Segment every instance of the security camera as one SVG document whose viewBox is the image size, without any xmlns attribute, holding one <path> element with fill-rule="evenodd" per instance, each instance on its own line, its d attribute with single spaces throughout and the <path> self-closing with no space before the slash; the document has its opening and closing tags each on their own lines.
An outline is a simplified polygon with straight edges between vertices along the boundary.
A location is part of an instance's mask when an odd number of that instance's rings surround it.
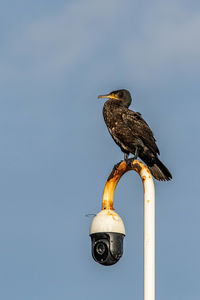
<svg viewBox="0 0 200 300">
<path fill-rule="evenodd" d="M 112 265 L 118 262 L 121 257 L 123 253 L 123 239 L 125 235 L 125 228 L 122 220 L 119 215 L 112 210 L 103 210 L 95 216 L 92 222 L 90 229 L 90 233 L 92 245 L 92 255 L 95 261 L 105 266 Z"/>
</svg>

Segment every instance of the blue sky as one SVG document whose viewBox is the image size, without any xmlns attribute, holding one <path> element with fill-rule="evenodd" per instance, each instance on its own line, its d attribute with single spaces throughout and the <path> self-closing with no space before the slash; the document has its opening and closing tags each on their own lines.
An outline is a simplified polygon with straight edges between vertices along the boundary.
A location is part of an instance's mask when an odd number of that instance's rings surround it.
<svg viewBox="0 0 200 300">
<path fill-rule="evenodd" d="M 187 299 L 196 300 L 200 298 L 199 281 L 200 260 L 199 255 L 200 242 L 199 237 L 200 220 L 199 215 L 200 204 L 198 174 L 200 162 L 199 150 L 200 146 L 199 136 L 200 122 L 199 118 L 200 38 L 199 34 L 200 20 L 200 1 L 121 1 L 117 0 L 53 1 L 1 1 L 0 36 L 0 135 L 1 139 L 0 156 L 1 162 L 0 183 L 0 235 L 1 239 L 0 254 L 0 298 L 6 300 L 103 299 L 143 299 L 143 194 L 141 181 L 134 172 L 124 175 L 115 193 L 114 206 L 124 221 L 127 235 L 124 242 L 124 254 L 119 263 L 109 268 L 100 266 L 92 260 L 90 247 L 89 228 L 92 219 L 85 217 L 86 214 L 100 212 L 104 183 L 114 164 L 122 159 L 123 155 L 109 136 L 102 117 L 103 101 L 97 100 L 97 95 L 121 88 L 129 89 L 133 99 L 131 108 L 142 113 L 155 135 L 161 153 L 160 157 L 173 174 L 173 181 L 168 183 L 155 182 L 156 190 L 156 291 L 157 299 L 168 300 Z"/>
</svg>

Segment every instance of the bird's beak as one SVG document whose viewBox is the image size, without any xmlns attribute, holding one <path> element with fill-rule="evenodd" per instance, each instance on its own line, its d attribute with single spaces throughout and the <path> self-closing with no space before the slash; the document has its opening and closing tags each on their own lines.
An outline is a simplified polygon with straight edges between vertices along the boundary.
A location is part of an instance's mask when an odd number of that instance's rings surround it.
<svg viewBox="0 0 200 300">
<path fill-rule="evenodd" d="M 110 93 L 112 94 L 100 95 L 99 94 L 98 99 L 102 98 L 111 99 L 119 99 L 115 97 L 117 96 L 114 95 L 114 93 Z"/>
</svg>

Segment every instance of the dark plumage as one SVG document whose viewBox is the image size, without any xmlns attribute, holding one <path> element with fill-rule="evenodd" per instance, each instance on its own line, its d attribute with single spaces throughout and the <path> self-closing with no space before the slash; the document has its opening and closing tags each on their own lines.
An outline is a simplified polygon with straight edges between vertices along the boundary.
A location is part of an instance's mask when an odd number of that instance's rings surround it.
<svg viewBox="0 0 200 300">
<path fill-rule="evenodd" d="M 140 113 L 129 110 L 128 108 L 130 105 L 132 100 L 131 95 L 128 90 L 123 89 L 121 90 L 114 91 L 107 95 L 102 95 L 97 98 L 106 98 L 110 99 L 106 101 L 103 108 L 103 114 L 105 122 L 110 133 L 112 137 L 116 143 L 121 149 L 124 153 L 124 159 L 127 160 L 129 153 L 135 154 L 134 158 L 140 157 L 146 164 L 150 170 L 153 176 L 158 180 L 169 180 L 173 177 L 169 171 L 158 158 L 159 150 L 156 144 L 156 141 L 151 130 L 148 125 L 142 117 Z"/>
</svg>

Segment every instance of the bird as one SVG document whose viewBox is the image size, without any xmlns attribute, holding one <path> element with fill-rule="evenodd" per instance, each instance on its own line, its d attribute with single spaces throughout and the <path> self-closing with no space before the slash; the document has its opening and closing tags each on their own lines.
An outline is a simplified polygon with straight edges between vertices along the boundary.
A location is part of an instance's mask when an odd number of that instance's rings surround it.
<svg viewBox="0 0 200 300">
<path fill-rule="evenodd" d="M 132 101 L 131 95 L 129 91 L 125 89 L 121 89 L 119 90 L 115 90 L 108 94 L 98 96 L 98 98 L 103 98 L 108 100 L 104 103 L 103 110 L 103 116 L 109 132 L 115 142 L 121 149 L 124 154 L 124 160 L 128 161 L 130 153 L 134 155 L 133 159 L 135 160 L 139 157 L 147 166 L 156 180 L 163 181 L 168 181 L 172 179 L 172 175 L 165 165 L 159 160 L 158 155 L 160 155 L 160 152 L 156 144 L 156 140 L 150 128 L 140 113 L 130 110 L 129 107 Z"/>
</svg>

